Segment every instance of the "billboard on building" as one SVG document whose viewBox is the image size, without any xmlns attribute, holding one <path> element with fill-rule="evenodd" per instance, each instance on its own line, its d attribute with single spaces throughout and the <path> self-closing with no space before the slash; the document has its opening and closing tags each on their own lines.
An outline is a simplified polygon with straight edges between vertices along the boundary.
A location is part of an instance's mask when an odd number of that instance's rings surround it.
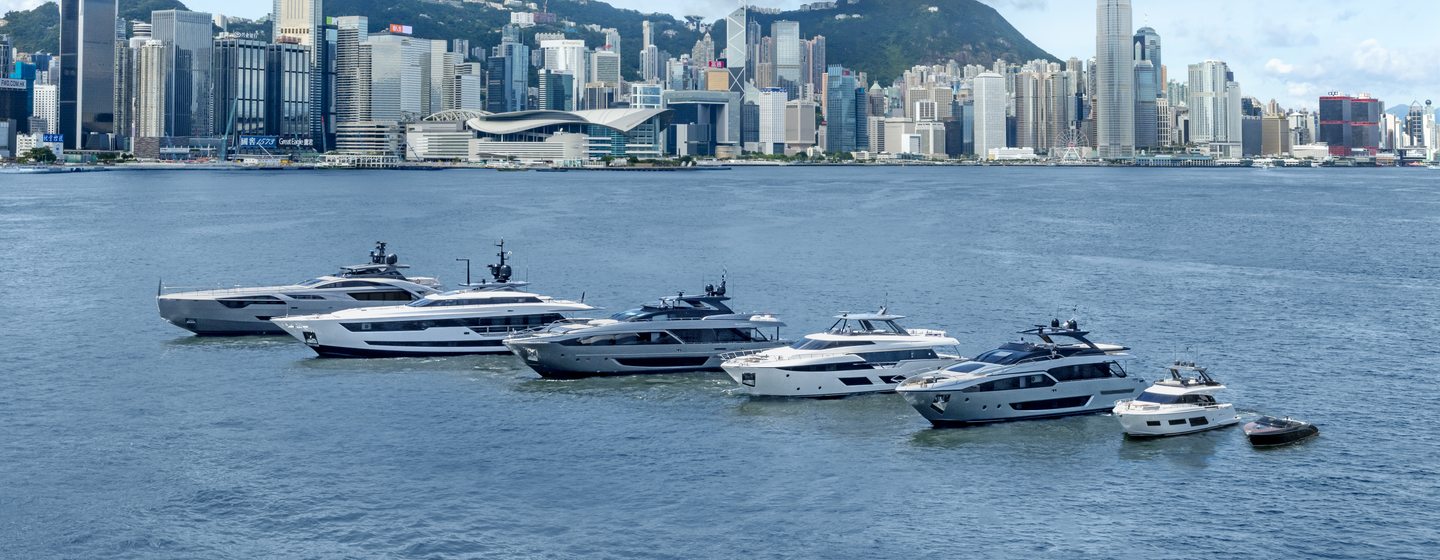
<svg viewBox="0 0 1440 560">
<path fill-rule="evenodd" d="M 388 31 L 393 34 L 413 35 L 413 30 L 412 26 L 399 24 L 389 24 Z"/>
<path fill-rule="evenodd" d="M 0 78 L 0 89 L 12 89 L 21 90 L 26 89 L 26 83 L 24 80 L 5 78 Z"/>
<path fill-rule="evenodd" d="M 278 147 L 278 137 L 274 136 L 240 136 L 239 148 L 263 148 L 268 149 Z"/>
</svg>

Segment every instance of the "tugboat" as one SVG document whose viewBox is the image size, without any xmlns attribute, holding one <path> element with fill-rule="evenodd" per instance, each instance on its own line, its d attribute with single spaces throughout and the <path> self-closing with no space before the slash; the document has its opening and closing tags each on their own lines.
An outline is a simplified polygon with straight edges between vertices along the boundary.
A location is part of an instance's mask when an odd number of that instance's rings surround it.
<svg viewBox="0 0 1440 560">
<path fill-rule="evenodd" d="M 1292 444 L 1319 434 L 1318 427 L 1309 423 L 1289 418 L 1279 418 L 1268 416 L 1264 416 L 1256 420 L 1248 423 L 1242 428 L 1253 447 L 1274 447 Z"/>
<path fill-rule="evenodd" d="M 1190 434 L 1235 425 L 1240 420 L 1231 403 L 1218 403 L 1213 395 L 1226 387 L 1209 376 L 1205 368 L 1196 366 L 1193 362 L 1176 362 L 1169 367 L 1170 378 L 1158 381 L 1135 398 L 1119 401 L 1112 410 L 1126 436 L 1140 438 Z"/>
</svg>

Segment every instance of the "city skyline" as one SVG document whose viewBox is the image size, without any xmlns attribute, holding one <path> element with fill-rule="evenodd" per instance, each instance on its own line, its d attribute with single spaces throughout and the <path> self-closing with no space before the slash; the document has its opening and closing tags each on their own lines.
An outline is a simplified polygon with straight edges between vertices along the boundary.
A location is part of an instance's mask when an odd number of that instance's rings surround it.
<svg viewBox="0 0 1440 560">
<path fill-rule="evenodd" d="M 1245 85 L 1246 93 L 1267 100 L 1273 98 L 1288 107 L 1316 109 L 1317 97 L 1331 91 L 1354 94 L 1370 93 L 1392 106 L 1440 98 L 1440 58 L 1424 55 L 1429 35 L 1425 18 L 1403 17 L 1414 5 L 1400 0 L 1377 0 L 1360 7 L 1349 5 L 1322 11 L 1304 0 L 1277 0 L 1267 3 L 1263 13 L 1254 10 L 1254 3 L 1240 0 L 1215 0 L 1201 10 L 1192 4 L 1146 0 L 1134 0 L 1134 27 L 1152 26 L 1164 38 L 1169 78 L 1184 81 L 1185 66 L 1211 59 L 1226 61 Z M 1062 61 L 1074 55 L 1083 59 L 1094 55 L 1094 2 L 1049 0 L 984 0 L 1034 43 Z M 191 0 L 185 4 L 193 10 L 250 18 L 265 17 L 273 7 L 273 0 Z M 737 6 L 731 0 L 680 0 L 666 4 L 670 15 L 698 14 L 718 20 Z M 0 12 L 31 8 L 44 0 L 0 0 Z M 655 3 L 644 0 L 609 0 L 614 6 L 651 12 Z M 752 5 L 792 9 L 809 2 L 799 0 L 761 0 Z M 1230 15 L 1250 11 L 1254 17 L 1236 18 Z"/>
</svg>

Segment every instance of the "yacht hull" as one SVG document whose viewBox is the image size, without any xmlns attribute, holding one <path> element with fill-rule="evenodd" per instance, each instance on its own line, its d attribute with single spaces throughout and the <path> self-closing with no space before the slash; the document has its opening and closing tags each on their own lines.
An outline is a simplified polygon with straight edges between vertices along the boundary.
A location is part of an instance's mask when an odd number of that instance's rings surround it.
<svg viewBox="0 0 1440 560">
<path fill-rule="evenodd" d="M 956 360 L 935 359 L 906 361 L 891 367 L 881 367 L 835 371 L 797 371 L 774 367 L 743 365 L 743 360 L 731 360 L 721 366 L 739 386 L 741 392 L 754 396 L 776 397 L 829 398 L 861 394 L 894 392 L 899 383 L 910 376 L 954 364 Z"/>
<path fill-rule="evenodd" d="M 1117 401 L 1132 398 L 1145 388 L 1145 383 L 1140 379 L 1125 377 L 1064 382 L 1052 387 L 986 392 L 968 392 L 955 389 L 924 390 L 901 387 L 899 392 L 913 408 L 938 428 L 959 427 L 989 423 L 1021 420 L 1044 419 L 1107 412 L 1113 409 Z"/>
<path fill-rule="evenodd" d="M 286 316 L 315 315 L 353 308 L 396 305 L 396 301 L 364 301 L 344 299 L 293 299 L 281 291 L 262 291 L 250 290 L 239 295 L 228 293 L 214 297 L 178 295 L 162 295 L 157 297 L 157 307 L 162 318 L 174 325 L 201 336 L 281 335 L 286 332 L 269 320 Z M 257 297 L 275 297 L 274 303 L 255 303 L 237 307 L 230 307 L 220 302 L 221 297 Z"/>
<path fill-rule="evenodd" d="M 1235 413 L 1232 405 L 1227 404 L 1213 407 L 1157 412 L 1127 412 L 1120 410 L 1126 406 L 1123 403 L 1115 408 L 1115 415 L 1127 437 L 1136 438 L 1154 438 L 1192 434 L 1237 425 L 1241 419 Z"/>
<path fill-rule="evenodd" d="M 540 376 L 549 379 L 576 379 L 594 377 L 648 374 L 661 374 L 721 370 L 721 354 L 732 352 L 767 349 L 777 346 L 776 342 L 750 343 L 692 344 L 640 346 L 578 347 L 531 339 L 523 340 L 507 340 L 506 344 L 513 353 Z"/>
<path fill-rule="evenodd" d="M 338 358 L 427 357 L 509 353 L 503 344 L 504 332 L 482 334 L 465 327 L 448 327 L 406 332 L 351 331 L 342 327 L 339 321 L 275 318 L 274 323 L 321 357 Z"/>
</svg>

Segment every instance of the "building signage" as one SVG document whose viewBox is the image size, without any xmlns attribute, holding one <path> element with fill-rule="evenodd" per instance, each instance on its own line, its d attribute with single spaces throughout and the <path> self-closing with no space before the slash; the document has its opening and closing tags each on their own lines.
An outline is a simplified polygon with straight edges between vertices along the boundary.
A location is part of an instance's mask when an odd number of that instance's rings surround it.
<svg viewBox="0 0 1440 560">
<path fill-rule="evenodd" d="M 21 90 L 26 89 L 26 82 L 22 80 L 6 78 L 0 78 L 0 89 L 19 89 Z"/>
<path fill-rule="evenodd" d="M 285 147 L 301 147 L 308 148 L 313 146 L 313 140 L 310 138 L 283 138 L 279 140 L 279 145 Z"/>
<path fill-rule="evenodd" d="M 413 30 L 412 26 L 399 24 L 390 24 L 388 28 L 390 33 L 394 34 L 413 35 Z"/>
<path fill-rule="evenodd" d="M 51 143 L 62 144 L 64 143 L 64 134 L 47 134 L 42 135 L 42 142 L 47 144 Z"/>
<path fill-rule="evenodd" d="M 278 138 L 274 136 L 240 136 L 239 148 L 274 148 L 278 146 Z"/>
</svg>

